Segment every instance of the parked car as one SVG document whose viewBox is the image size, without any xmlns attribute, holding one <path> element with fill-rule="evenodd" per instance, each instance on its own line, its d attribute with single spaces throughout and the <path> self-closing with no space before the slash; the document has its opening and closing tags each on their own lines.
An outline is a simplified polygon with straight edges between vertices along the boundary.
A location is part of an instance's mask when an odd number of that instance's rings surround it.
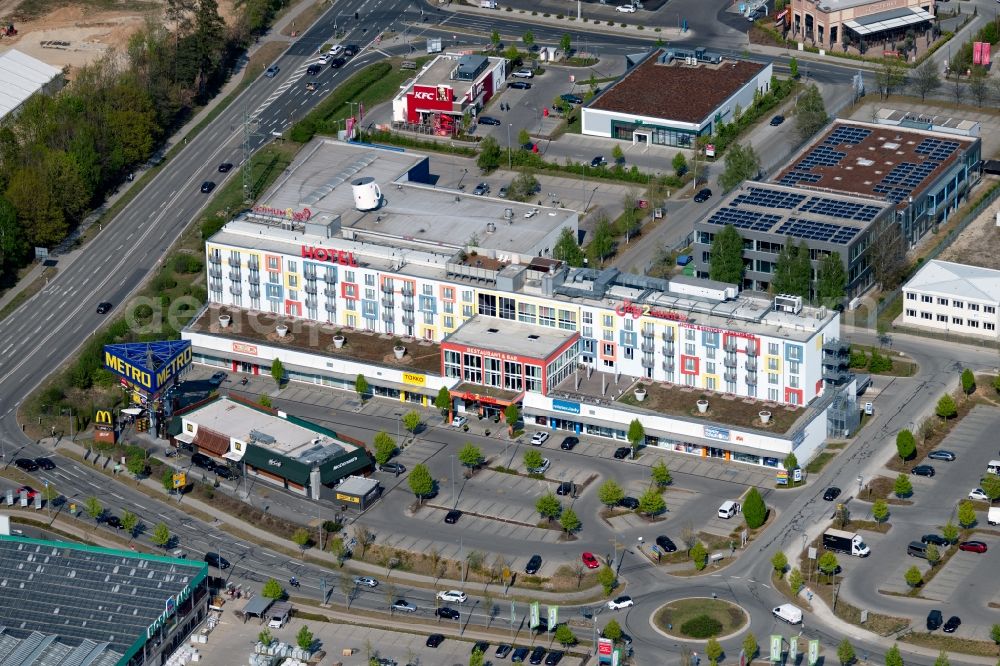
<svg viewBox="0 0 1000 666">
<path fill-rule="evenodd" d="M 501 186 L 501 187 L 498 192 L 498 197 L 501 198 L 506 198 L 508 195 L 508 187 L 506 186 Z"/>
<path fill-rule="evenodd" d="M 39 469 L 39 465 L 31 458 L 19 458 L 14 461 L 15 466 L 25 472 L 34 472 Z"/>
<path fill-rule="evenodd" d="M 626 496 L 619 501 L 619 506 L 626 508 L 630 510 L 635 510 L 639 508 L 639 501 L 637 498 Z"/>
<path fill-rule="evenodd" d="M 525 81 L 515 81 L 508 84 L 509 88 L 526 90 L 532 88 L 532 83 Z"/>
<path fill-rule="evenodd" d="M 401 474 L 406 472 L 406 468 L 403 464 L 395 462 L 387 462 L 387 463 L 380 465 L 380 470 L 383 471 L 396 474 Z"/>
<path fill-rule="evenodd" d="M 417 608 L 415 605 L 409 602 L 404 599 L 399 599 L 392 604 L 392 610 L 403 612 L 410 613 L 416 612 Z"/>
<path fill-rule="evenodd" d="M 533 78 L 534 74 L 532 70 L 527 68 L 524 68 L 516 70 L 511 74 L 516 78 Z"/>
<path fill-rule="evenodd" d="M 545 648 L 540 646 L 536 646 L 531 652 L 529 659 L 529 663 L 535 665 L 541 665 L 546 652 Z"/>
<path fill-rule="evenodd" d="M 697 192 L 693 199 L 695 202 L 700 203 L 707 201 L 708 199 L 712 197 L 712 192 L 710 188 L 703 188 Z"/>
<path fill-rule="evenodd" d="M 607 606 L 609 610 L 618 610 L 634 606 L 634 601 L 629 595 L 621 595 L 607 602 Z"/>
<path fill-rule="evenodd" d="M 516 647 L 511 655 L 511 663 L 523 663 L 530 653 L 530 649 L 526 647 Z"/>
<path fill-rule="evenodd" d="M 620 447 L 615 450 L 613 457 L 616 459 L 624 459 L 629 457 L 632 451 L 631 447 Z"/>
<path fill-rule="evenodd" d="M 227 173 L 233 168 L 233 164 L 228 162 L 222 163 L 218 166 L 218 172 L 223 173 Z"/>
<path fill-rule="evenodd" d="M 455 416 L 452 421 L 451 425 L 455 428 L 460 428 L 466 425 L 468 421 L 467 417 L 461 416 Z"/>
<path fill-rule="evenodd" d="M 279 73 L 280 69 L 277 65 L 273 65 L 268 67 L 264 74 L 268 78 L 273 78 Z"/>
<path fill-rule="evenodd" d="M 931 610 L 928 614 L 926 621 L 926 626 L 928 631 L 933 631 L 941 627 L 943 623 L 943 616 L 941 610 Z"/>
<path fill-rule="evenodd" d="M 971 540 L 962 542 L 959 545 L 959 550 L 970 552 L 981 553 L 987 552 L 987 544 L 982 541 Z"/>
<path fill-rule="evenodd" d="M 443 601 L 462 603 L 467 600 L 467 595 L 463 591 L 455 590 L 450 590 L 446 591 L 441 591 L 437 593 L 436 598 Z"/>
<path fill-rule="evenodd" d="M 490 189 L 489 185 L 484 182 L 477 184 L 472 193 L 477 196 L 483 196 L 489 193 Z"/>
<path fill-rule="evenodd" d="M 210 470 L 214 465 L 214 461 L 206 455 L 199 453 L 194 453 L 191 458 L 191 461 L 193 465 L 203 469 Z"/>
<path fill-rule="evenodd" d="M 583 104 L 583 99 L 579 95 L 571 94 L 563 94 L 559 96 L 561 100 L 571 104 Z"/>
<path fill-rule="evenodd" d="M 498 126 L 501 125 L 500 120 L 495 118 L 491 116 L 480 116 L 478 119 L 478 123 L 482 125 Z"/>
<path fill-rule="evenodd" d="M 661 535 L 655 538 L 655 544 L 664 552 L 669 553 L 676 552 L 677 548 L 673 541 L 668 537 L 664 535 Z"/>
<path fill-rule="evenodd" d="M 511 645 L 506 644 L 502 644 L 497 647 L 494 656 L 499 659 L 503 659 L 507 657 L 513 649 Z"/>
<path fill-rule="evenodd" d="M 98 304 L 96 311 L 99 314 L 107 314 L 113 307 L 112 303 L 108 302 L 102 302 Z"/>
<path fill-rule="evenodd" d="M 441 634 L 432 634 L 428 636 L 426 642 L 426 646 L 432 648 L 436 648 L 444 641 L 445 637 Z"/>
<path fill-rule="evenodd" d="M 637 11 L 633 5 L 620 5 L 615 8 L 615 12 L 624 13 L 634 13 Z"/>
<path fill-rule="evenodd" d="M 460 612 L 449 607 L 445 606 L 435 610 L 435 615 L 443 619 L 458 619 L 460 616 Z"/>
<path fill-rule="evenodd" d="M 832 501 L 839 497 L 841 493 L 841 489 L 837 487 L 830 487 L 824 492 L 823 499 L 826 501 Z"/>
<path fill-rule="evenodd" d="M 200 191 L 203 193 L 211 193 L 215 189 L 216 185 L 213 181 L 204 181 L 201 185 Z"/>
<path fill-rule="evenodd" d="M 444 522 L 448 524 L 454 524 L 458 521 L 462 514 L 461 510 L 454 509 L 447 512 L 445 517 Z"/>
<path fill-rule="evenodd" d="M 944 633 L 954 633 L 961 624 L 961 619 L 957 616 L 951 616 L 945 623 L 943 629 Z"/>
<path fill-rule="evenodd" d="M 582 552 L 581 558 L 586 567 L 590 569 L 596 569 L 600 567 L 600 564 L 596 557 L 590 552 Z"/>
<path fill-rule="evenodd" d="M 355 577 L 353 581 L 355 585 L 368 587 L 371 588 L 377 587 L 378 583 L 374 578 L 365 576 L 358 576 L 360 577 Z"/>
<path fill-rule="evenodd" d="M 770 126 L 778 126 L 783 123 L 785 119 L 783 115 L 775 115 L 770 121 Z"/>
<path fill-rule="evenodd" d="M 527 470 L 529 474 L 543 474 L 550 468 L 551 462 L 548 458 L 543 458 L 542 464 L 538 467 L 532 468 L 528 468 Z"/>
<path fill-rule="evenodd" d="M 105 517 L 104 521 L 106 525 L 116 530 L 121 529 L 122 525 L 120 518 L 113 515 Z"/>
<path fill-rule="evenodd" d="M 956 456 L 953 452 L 944 450 L 935 450 L 937 451 L 932 451 L 926 456 L 930 459 L 949 462 L 956 460 Z"/>
<path fill-rule="evenodd" d="M 564 652 L 560 650 L 549 651 L 544 661 L 544 666 L 556 666 L 560 662 L 564 655 Z"/>
<path fill-rule="evenodd" d="M 607 164 L 607 161 L 602 154 L 594 157 L 591 161 L 590 165 L 593 169 Z"/>
<path fill-rule="evenodd" d="M 39 457 L 34 459 L 34 462 L 42 469 L 47 471 L 55 469 L 56 467 L 55 463 L 50 459 L 46 457 Z"/>
<path fill-rule="evenodd" d="M 534 553 L 528 561 L 525 567 L 525 573 L 531 575 L 536 574 L 540 568 L 542 564 L 542 559 L 540 555 Z"/>
<path fill-rule="evenodd" d="M 478 652 L 484 656 L 489 648 L 489 643 L 484 641 L 478 641 L 474 643 L 470 652 L 473 653 Z"/>
<path fill-rule="evenodd" d="M 330 63 L 331 69 L 338 69 L 342 67 L 346 64 L 346 58 L 342 57 L 338 57 L 333 59 Z"/>
<path fill-rule="evenodd" d="M 208 381 L 212 384 L 216 386 L 221 385 L 225 381 L 228 376 L 225 372 L 221 371 L 217 371 L 210 377 Z"/>
<path fill-rule="evenodd" d="M 564 437 L 560 445 L 560 449 L 570 451 L 579 443 L 579 439 L 572 436 Z"/>
<path fill-rule="evenodd" d="M 535 150 L 536 144 L 530 141 L 521 145 L 521 149 L 528 152 L 532 152 Z"/>
<path fill-rule="evenodd" d="M 968 499 L 973 500 L 978 500 L 989 501 L 989 497 L 982 488 L 976 488 L 968 493 Z"/>
<path fill-rule="evenodd" d="M 572 495 L 573 491 L 573 483 L 568 481 L 562 481 L 557 487 L 556 494 L 558 495 L 565 496 Z"/>
<path fill-rule="evenodd" d="M 933 544 L 937 546 L 945 546 L 949 545 L 949 542 L 941 536 L 934 534 L 926 534 L 921 537 L 921 542 L 925 544 Z"/>
<path fill-rule="evenodd" d="M 541 446 L 549 439 L 550 435 L 543 431 L 533 433 L 531 438 L 530 443 L 535 446 Z"/>
<path fill-rule="evenodd" d="M 911 474 L 926 477 L 933 477 L 935 474 L 935 470 L 932 466 L 928 465 L 917 465 L 911 470 Z"/>
<path fill-rule="evenodd" d="M 210 565 L 222 570 L 228 569 L 230 566 L 230 562 L 217 553 L 211 552 L 207 552 L 204 556 L 204 561 Z"/>
</svg>

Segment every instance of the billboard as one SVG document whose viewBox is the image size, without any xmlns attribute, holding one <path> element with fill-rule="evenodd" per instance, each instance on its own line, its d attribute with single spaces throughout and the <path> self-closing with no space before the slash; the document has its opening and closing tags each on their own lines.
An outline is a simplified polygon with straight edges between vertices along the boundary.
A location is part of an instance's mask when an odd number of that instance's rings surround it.
<svg viewBox="0 0 1000 666">
<path fill-rule="evenodd" d="M 171 340 L 158 342 L 113 344 L 104 346 L 104 367 L 147 394 L 155 394 L 173 378 L 189 365 L 192 359 L 191 342 L 186 340 Z"/>
<path fill-rule="evenodd" d="M 93 422 L 95 426 L 94 431 L 94 440 L 114 444 L 116 441 L 116 434 L 112 412 L 109 410 L 102 409 L 96 411 L 94 415 Z"/>
<path fill-rule="evenodd" d="M 991 46 L 989 42 L 973 42 L 973 64 L 987 67 L 990 65 L 991 51 Z"/>
</svg>

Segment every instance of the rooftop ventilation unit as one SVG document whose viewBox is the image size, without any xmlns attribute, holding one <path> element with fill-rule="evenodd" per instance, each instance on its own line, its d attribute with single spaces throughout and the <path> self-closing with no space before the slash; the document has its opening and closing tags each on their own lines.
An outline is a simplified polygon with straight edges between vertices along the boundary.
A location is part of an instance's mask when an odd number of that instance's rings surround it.
<svg viewBox="0 0 1000 666">
<path fill-rule="evenodd" d="M 798 315 L 802 309 L 802 297 L 796 295 L 780 294 L 775 296 L 774 301 L 774 310 Z"/>
<path fill-rule="evenodd" d="M 273 444 L 277 441 L 273 436 L 254 430 L 250 430 L 250 439 L 264 444 Z"/>
</svg>

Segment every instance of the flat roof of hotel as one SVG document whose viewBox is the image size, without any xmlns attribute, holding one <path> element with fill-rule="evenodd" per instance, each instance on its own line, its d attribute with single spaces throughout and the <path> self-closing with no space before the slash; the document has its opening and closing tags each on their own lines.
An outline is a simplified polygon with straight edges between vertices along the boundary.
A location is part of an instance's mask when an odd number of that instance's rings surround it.
<svg viewBox="0 0 1000 666">
<path fill-rule="evenodd" d="M 458 329 L 448 336 L 443 342 L 481 348 L 493 351 L 540 359 L 546 359 L 568 341 L 578 334 L 574 331 L 523 323 L 511 320 L 502 320 L 492 317 L 483 317 L 477 315 L 466 322 Z"/>
</svg>

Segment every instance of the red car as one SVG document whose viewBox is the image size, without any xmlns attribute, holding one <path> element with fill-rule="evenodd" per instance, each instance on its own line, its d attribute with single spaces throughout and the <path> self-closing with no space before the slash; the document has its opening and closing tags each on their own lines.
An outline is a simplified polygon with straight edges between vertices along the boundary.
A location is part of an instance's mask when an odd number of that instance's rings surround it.
<svg viewBox="0 0 1000 666">
<path fill-rule="evenodd" d="M 16 493 L 16 497 L 20 497 L 21 495 L 26 493 L 29 501 L 33 501 L 38 492 L 29 486 L 25 485 L 18 489 Z"/>
<path fill-rule="evenodd" d="M 958 545 L 959 550 L 980 553 L 985 553 L 987 550 L 987 543 L 980 541 L 964 541 Z"/>
<path fill-rule="evenodd" d="M 600 567 L 600 564 L 595 556 L 590 552 L 583 552 L 581 557 L 583 562 L 587 568 L 592 569 L 596 569 Z"/>
</svg>

